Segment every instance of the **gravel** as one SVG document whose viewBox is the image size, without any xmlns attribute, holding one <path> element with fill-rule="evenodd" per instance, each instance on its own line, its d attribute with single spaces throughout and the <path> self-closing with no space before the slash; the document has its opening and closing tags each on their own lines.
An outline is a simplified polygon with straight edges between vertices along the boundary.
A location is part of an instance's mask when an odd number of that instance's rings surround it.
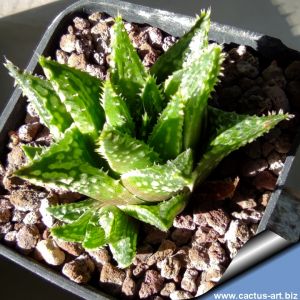
<svg viewBox="0 0 300 300">
<path fill-rule="evenodd" d="M 108 248 L 85 252 L 79 244 L 52 239 L 49 229 L 58 222 L 47 213 L 46 208 L 52 204 L 67 203 L 80 199 L 81 195 L 75 193 L 37 188 L 13 176 L 12 173 L 27 162 L 21 147 L 23 144 L 48 146 L 52 140 L 48 130 L 40 124 L 39 119 L 31 104 L 28 104 L 25 122 L 18 130 L 9 132 L 8 152 L 7 159 L 0 164 L 0 239 L 6 244 L 36 259 L 41 260 L 77 283 L 89 283 L 119 298 L 139 299 L 188 299 L 204 293 L 214 287 L 239 249 L 254 235 L 283 166 L 286 157 L 291 148 L 298 120 L 283 124 L 274 129 L 270 133 L 226 158 L 203 186 L 194 194 L 190 205 L 174 220 L 172 228 L 167 232 L 162 232 L 149 225 L 143 225 L 141 229 L 143 238 L 139 241 L 136 257 L 132 266 L 123 270 L 117 267 Z M 300 109 L 300 60 L 283 67 L 275 61 L 261 64 L 254 51 L 244 46 L 226 45 L 228 55 L 224 63 L 224 74 L 213 95 L 212 104 L 225 110 L 254 114 L 266 114 L 269 110 L 282 110 L 295 113 L 294 109 Z M 113 20 L 108 15 L 101 13 L 94 13 L 86 18 L 76 17 L 61 37 L 55 54 L 57 61 L 88 72 L 101 79 L 106 79 L 110 52 L 110 30 Z M 149 68 L 159 56 L 178 40 L 159 29 L 144 25 L 126 23 L 125 27 L 144 65 Z"/>
<path fill-rule="evenodd" d="M 48 240 L 43 240 L 39 241 L 36 247 L 36 250 L 45 261 L 48 264 L 56 266 L 63 264 L 65 260 L 65 253 L 59 249 L 59 248 L 55 242 L 51 239 L 46 239 Z"/>
<path fill-rule="evenodd" d="M 62 269 L 62 273 L 67 277 L 73 281 L 77 283 L 87 283 L 91 278 L 92 274 L 95 269 L 95 266 L 93 262 L 89 257 L 85 255 L 82 255 L 67 263 L 65 263 Z"/>
</svg>

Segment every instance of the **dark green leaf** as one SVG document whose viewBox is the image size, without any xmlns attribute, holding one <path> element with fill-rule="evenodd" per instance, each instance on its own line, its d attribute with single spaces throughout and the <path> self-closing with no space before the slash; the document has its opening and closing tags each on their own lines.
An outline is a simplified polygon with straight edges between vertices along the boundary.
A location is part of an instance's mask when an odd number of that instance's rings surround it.
<svg viewBox="0 0 300 300">
<path fill-rule="evenodd" d="M 75 221 L 71 223 L 60 226 L 58 226 L 51 228 L 51 233 L 53 236 L 66 241 L 75 242 L 83 242 L 86 234 L 86 229 L 89 222 L 93 214 L 93 212 L 89 210 L 89 211 L 85 212 L 80 218 Z"/>
<path fill-rule="evenodd" d="M 111 81 L 116 90 L 126 98 L 130 110 L 135 115 L 140 112 L 142 107 L 138 95 L 143 87 L 146 76 L 146 71 L 136 51 L 133 47 L 126 31 L 121 17 L 119 16 L 115 19 L 115 23 L 112 29 L 111 36 L 111 44 L 112 52 L 110 58 L 110 63 Z"/>
<path fill-rule="evenodd" d="M 61 221 L 68 223 L 75 221 L 82 215 L 89 210 L 92 210 L 98 203 L 98 202 L 92 199 L 89 199 L 77 202 L 58 205 L 54 205 L 47 208 L 47 210 L 52 216 Z"/>
<path fill-rule="evenodd" d="M 183 210 L 187 203 L 188 198 L 188 194 L 179 194 L 170 199 L 171 200 L 164 201 L 158 204 L 152 205 L 132 205 L 120 206 L 120 208 L 127 214 L 141 221 L 152 225 L 163 231 L 166 231 L 172 226 L 174 218 Z"/>
<path fill-rule="evenodd" d="M 184 99 L 178 95 L 174 95 L 171 100 L 163 111 L 158 120 L 158 121 L 149 137 L 148 144 L 153 147 L 155 151 L 159 153 L 162 158 L 166 161 L 166 160 L 175 158 L 182 151 L 183 135 L 184 113 Z"/>
<path fill-rule="evenodd" d="M 62 137 L 62 133 L 68 128 L 69 128 L 73 121 L 70 115 L 67 111 L 64 104 L 63 104 L 51 85 L 51 83 L 38 77 L 33 76 L 25 72 L 23 73 L 8 60 L 5 65 L 9 70 L 11 75 L 16 81 L 21 88 L 23 92 L 28 98 L 36 110 L 40 117 L 41 122 L 48 128 L 55 139 L 58 139 Z"/>
<path fill-rule="evenodd" d="M 170 161 L 164 165 L 155 165 L 149 168 L 131 171 L 127 173 L 121 175 L 122 182 L 126 189 L 141 199 L 153 202 L 158 201 L 162 201 L 170 198 L 171 196 L 187 187 L 191 184 L 191 179 L 184 176 L 184 172 L 190 168 L 190 159 L 183 159 L 179 158 L 178 161 Z M 184 160 L 187 164 L 187 166 L 183 166 L 182 163 Z M 176 163 L 181 167 L 181 171 L 177 168 Z M 180 155 L 186 156 L 186 154 L 184 153 Z"/>
<path fill-rule="evenodd" d="M 200 15 L 191 29 L 176 43 L 170 48 L 162 55 L 158 59 L 151 69 L 151 73 L 157 77 L 158 83 L 162 82 L 170 75 L 174 72 L 182 68 L 185 63 L 187 64 L 191 61 L 198 57 L 199 51 L 208 44 L 208 32 L 210 25 L 210 11 L 202 11 Z"/>
<path fill-rule="evenodd" d="M 159 161 L 159 156 L 148 145 L 143 142 L 136 139 L 126 134 L 123 134 L 106 126 L 105 126 L 101 134 L 99 142 L 100 145 L 99 152 L 108 162 L 110 166 L 115 172 L 120 173 L 125 173 L 131 170 L 136 169 L 143 169 L 153 165 L 154 163 Z"/>
<path fill-rule="evenodd" d="M 91 198 L 103 201 L 108 201 L 112 203 L 117 203 L 118 201 L 130 203 L 139 203 L 140 201 L 126 190 L 118 181 L 113 179 L 103 171 L 90 164 L 91 158 L 89 151 L 85 145 L 83 137 L 78 129 L 75 127 L 66 131 L 64 137 L 56 144 L 52 144 L 50 148 L 46 150 L 35 160 L 15 173 L 18 176 L 38 185 L 56 188 L 58 187 L 83 194 Z"/>
<path fill-rule="evenodd" d="M 209 107 L 210 128 L 215 128 L 214 132 L 211 132 L 211 139 L 205 152 L 193 173 L 194 182 L 197 184 L 201 183 L 220 162 L 225 157 L 232 152 L 249 143 L 266 133 L 280 122 L 290 118 L 290 115 L 281 113 L 277 114 L 273 114 L 266 116 L 253 116 L 241 115 L 231 112 L 225 112 L 215 108 Z"/>
<path fill-rule="evenodd" d="M 44 149 L 44 148 L 36 146 L 22 145 L 22 149 L 24 152 L 26 156 L 29 160 L 32 160 L 40 155 Z"/>
<path fill-rule="evenodd" d="M 106 238 L 109 243 L 109 246 L 114 258 L 118 263 L 118 267 L 125 268 L 131 264 L 136 252 L 136 248 L 138 229 L 136 222 L 131 218 L 124 213 L 118 208 L 114 206 L 109 206 L 101 209 L 101 214 L 100 223 L 105 232 Z"/>
<path fill-rule="evenodd" d="M 109 80 L 106 80 L 103 88 L 102 105 L 105 112 L 106 118 L 106 122 L 112 127 L 122 132 L 127 133 L 134 136 L 135 126 L 127 106 L 125 102 L 120 95 L 115 92 Z"/>
<path fill-rule="evenodd" d="M 99 136 L 99 132 L 102 128 L 105 121 L 105 115 L 99 101 L 101 89 L 101 84 L 100 80 L 82 71 L 63 65 L 51 60 L 41 57 L 39 61 L 47 77 L 60 97 L 74 121 L 82 133 L 88 134 L 95 139 Z"/>
<path fill-rule="evenodd" d="M 107 243 L 106 240 L 104 229 L 100 226 L 99 222 L 101 215 L 99 211 L 96 211 L 91 218 L 88 223 L 86 229 L 86 234 L 83 242 L 83 246 L 85 249 L 94 250 L 99 248 L 103 246 Z"/>
</svg>

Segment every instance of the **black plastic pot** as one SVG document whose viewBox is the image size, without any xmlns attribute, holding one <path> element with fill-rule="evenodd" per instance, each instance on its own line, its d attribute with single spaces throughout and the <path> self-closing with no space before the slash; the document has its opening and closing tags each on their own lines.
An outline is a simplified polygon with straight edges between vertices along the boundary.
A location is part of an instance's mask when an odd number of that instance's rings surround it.
<svg viewBox="0 0 300 300">
<path fill-rule="evenodd" d="M 295 200 L 295 193 L 291 193 L 287 182 L 291 169 L 295 168 L 295 164 L 300 158 L 295 156 L 298 145 L 299 137 L 292 151 L 286 160 L 284 168 L 278 180 L 277 188 L 271 198 L 258 230 L 258 234 L 245 245 L 232 262 L 221 281 L 223 282 L 299 240 L 300 232 L 300 202 Z M 27 68 L 29 72 L 39 72 L 37 61 L 39 55 L 52 56 L 58 47 L 59 38 L 71 22 L 74 16 L 89 14 L 96 11 L 105 12 L 115 17 L 119 12 L 124 19 L 131 22 L 146 23 L 159 28 L 175 36 L 181 36 L 193 21 L 191 17 L 114 0 L 91 1 L 83 0 L 77 2 L 66 9 L 56 18 L 45 33 L 32 58 Z M 210 39 L 220 43 L 233 43 L 251 46 L 268 63 L 275 59 L 280 65 L 285 66 L 296 59 L 300 59 L 300 53 L 285 46 L 280 40 L 259 34 L 241 30 L 233 27 L 213 23 L 210 32 Z M 0 254 L 57 285 L 85 299 L 112 299 L 112 297 L 100 292 L 92 287 L 78 285 L 33 260 L 21 255 L 0 243 Z M 0 123 L 0 150 L 2 154 L 7 141 L 8 131 L 15 129 L 24 122 L 26 102 L 22 96 L 20 90 L 16 89 L 1 116 Z"/>
</svg>

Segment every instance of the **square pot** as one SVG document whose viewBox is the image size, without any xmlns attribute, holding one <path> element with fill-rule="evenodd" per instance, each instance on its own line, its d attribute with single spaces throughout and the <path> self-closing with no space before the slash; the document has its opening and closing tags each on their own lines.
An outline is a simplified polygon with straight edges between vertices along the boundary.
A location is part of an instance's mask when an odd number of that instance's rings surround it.
<svg viewBox="0 0 300 300">
<path fill-rule="evenodd" d="M 115 17 L 119 12 L 125 20 L 138 23 L 145 23 L 157 27 L 174 36 L 181 36 L 193 23 L 193 18 L 182 15 L 114 0 L 90 1 L 83 0 L 77 2 L 66 9 L 54 20 L 47 30 L 37 48 L 28 66 L 27 71 L 40 73 L 40 69 L 37 65 L 38 55 L 54 56 L 54 51 L 58 48 L 59 38 L 75 16 L 88 14 L 99 11 Z M 287 178 L 295 160 L 300 158 L 295 156 L 300 139 L 297 137 L 293 148 L 286 161 L 277 183 L 278 188 L 274 191 L 258 228 L 258 233 L 241 252 L 247 253 L 247 246 L 257 243 L 264 243 L 273 239 L 273 249 L 265 248 L 265 253 L 272 254 L 299 240 L 300 228 L 300 218 L 297 212 L 300 208 L 289 188 L 285 188 Z M 256 33 L 245 31 L 229 26 L 212 23 L 209 38 L 215 42 L 229 44 L 240 44 L 252 47 L 262 57 L 268 62 L 275 60 L 285 66 L 296 59 L 300 59 L 300 53 L 285 46 L 277 39 Z M 85 299 L 114 299 L 101 292 L 90 286 L 81 286 L 69 280 L 31 259 L 21 255 L 0 243 L 0 254 L 14 261 L 33 272 L 61 287 Z M 8 132 L 17 128 L 23 123 L 25 116 L 25 111 L 26 102 L 22 96 L 20 90 L 16 89 L 1 116 L 0 125 L 0 149 L 2 154 L 7 141 Z M 254 264 L 265 257 L 257 254 L 255 259 L 248 257 L 248 265 L 240 264 L 239 270 L 230 271 L 230 266 L 225 274 L 226 280 L 252 264 Z M 238 261 L 239 253 L 233 261 Z"/>
</svg>

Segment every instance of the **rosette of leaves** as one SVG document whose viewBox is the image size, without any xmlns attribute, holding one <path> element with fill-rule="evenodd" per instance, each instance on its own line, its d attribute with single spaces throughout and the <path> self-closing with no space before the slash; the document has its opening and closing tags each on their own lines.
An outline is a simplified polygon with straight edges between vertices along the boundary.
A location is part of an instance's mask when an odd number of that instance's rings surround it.
<svg viewBox="0 0 300 300">
<path fill-rule="evenodd" d="M 124 267 L 130 265 L 135 255 L 139 221 L 151 224 L 164 231 L 171 227 L 174 217 L 182 211 L 195 187 L 204 180 L 225 156 L 267 132 L 282 120 L 290 118 L 281 112 L 264 116 L 251 116 L 221 111 L 208 105 L 208 100 L 221 72 L 224 56 L 221 45 L 207 43 L 210 23 L 210 13 L 203 11 L 197 18 L 195 24 L 179 41 L 160 57 L 150 70 L 145 69 L 127 34 L 120 16 L 116 17 L 111 36 L 110 78 L 103 82 L 83 72 L 43 57 L 39 60 L 47 79 L 37 77 L 21 71 L 7 61 L 6 66 L 38 113 L 42 123 L 50 129 L 54 141 L 47 149 L 25 144 L 23 148 L 30 162 L 15 173 L 15 175 L 46 188 L 60 188 L 80 193 L 88 198 L 79 202 L 49 207 L 49 213 L 66 224 L 50 229 L 53 236 L 69 241 L 80 242 L 85 249 L 96 249 L 107 244 L 119 266 Z"/>
</svg>

